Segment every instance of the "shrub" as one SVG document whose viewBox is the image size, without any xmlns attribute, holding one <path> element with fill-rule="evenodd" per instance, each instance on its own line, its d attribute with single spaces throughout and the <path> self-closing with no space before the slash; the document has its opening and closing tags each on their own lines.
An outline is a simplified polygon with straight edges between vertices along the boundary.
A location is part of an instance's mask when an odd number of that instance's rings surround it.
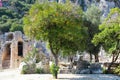
<svg viewBox="0 0 120 80">
<path fill-rule="evenodd" d="M 52 64 L 50 67 L 50 71 L 55 79 L 56 77 L 57 79 L 57 75 L 58 73 L 59 67 L 57 66 L 53 63 Z"/>
<path fill-rule="evenodd" d="M 22 69 L 21 74 L 27 74 L 29 69 L 30 68 L 26 65 L 24 65 Z"/>
<path fill-rule="evenodd" d="M 107 73 L 107 69 L 104 67 L 102 67 L 102 70 L 105 75 Z"/>
<path fill-rule="evenodd" d="M 25 65 L 22 67 L 21 74 L 31 74 L 35 73 L 35 69 L 36 65 L 34 64 L 28 64 L 26 65 Z"/>
<path fill-rule="evenodd" d="M 120 64 L 119 66 L 115 68 L 114 73 L 120 75 Z"/>
<path fill-rule="evenodd" d="M 44 73 L 43 69 L 41 68 L 36 68 L 35 71 L 35 73 L 42 74 L 40 73 Z"/>
</svg>

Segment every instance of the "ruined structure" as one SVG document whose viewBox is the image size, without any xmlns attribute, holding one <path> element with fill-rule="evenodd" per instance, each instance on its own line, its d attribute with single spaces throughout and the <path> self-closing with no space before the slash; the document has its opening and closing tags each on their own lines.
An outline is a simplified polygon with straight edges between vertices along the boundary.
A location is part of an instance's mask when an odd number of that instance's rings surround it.
<svg viewBox="0 0 120 80">
<path fill-rule="evenodd" d="M 28 52 L 29 51 L 30 51 L 32 44 L 29 40 L 28 41 L 26 37 L 25 39 L 25 36 L 19 31 L 15 31 L 17 32 L 12 32 L 6 33 L 0 36 L 0 44 L 1 42 L 0 47 L 1 45 L 0 50 L 0 68 L 4 69 L 9 68 L 17 68 L 24 57 Z"/>
</svg>

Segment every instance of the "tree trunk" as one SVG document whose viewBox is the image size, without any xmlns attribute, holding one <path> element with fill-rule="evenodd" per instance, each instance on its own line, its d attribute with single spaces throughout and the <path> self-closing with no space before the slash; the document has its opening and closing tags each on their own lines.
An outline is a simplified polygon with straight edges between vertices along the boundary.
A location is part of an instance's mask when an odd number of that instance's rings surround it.
<svg viewBox="0 0 120 80">
<path fill-rule="evenodd" d="M 98 54 L 93 55 L 95 56 L 95 62 L 99 62 L 99 58 Z"/>
<path fill-rule="evenodd" d="M 116 47 L 118 48 L 112 52 L 112 61 L 108 67 L 107 72 L 108 73 L 111 69 L 112 65 L 116 62 L 119 56 L 120 52 L 120 45 L 119 47 L 120 41 L 118 39 Z"/>
<path fill-rule="evenodd" d="M 55 66 L 58 66 L 58 56 L 59 55 L 55 54 L 54 55 Z M 55 76 L 55 79 L 57 79 L 58 75 L 57 77 L 58 73 L 56 70 L 55 74 L 54 78 Z"/>
<path fill-rule="evenodd" d="M 53 55 L 54 59 L 55 67 L 58 67 L 58 55 L 59 49 L 56 49 L 54 52 L 53 48 L 52 41 L 49 40 L 50 48 L 51 51 Z M 57 79 L 58 71 L 59 70 L 54 69 L 53 77 L 56 79 Z"/>
<path fill-rule="evenodd" d="M 73 60 L 73 55 L 71 56 L 70 54 L 69 59 L 72 64 Z"/>
<path fill-rule="evenodd" d="M 109 72 L 110 71 L 112 66 L 116 61 L 118 59 L 119 53 L 120 52 L 116 53 L 117 54 L 113 53 L 112 60 L 112 61 L 108 67 L 107 72 L 108 74 Z"/>
<path fill-rule="evenodd" d="M 58 55 L 56 54 L 54 54 L 54 57 L 55 65 L 58 66 Z"/>
<path fill-rule="evenodd" d="M 92 54 L 90 52 L 90 62 L 92 62 Z"/>
<path fill-rule="evenodd" d="M 110 73 L 111 68 L 114 63 L 113 60 L 108 67 L 107 72 L 108 73 Z"/>
</svg>

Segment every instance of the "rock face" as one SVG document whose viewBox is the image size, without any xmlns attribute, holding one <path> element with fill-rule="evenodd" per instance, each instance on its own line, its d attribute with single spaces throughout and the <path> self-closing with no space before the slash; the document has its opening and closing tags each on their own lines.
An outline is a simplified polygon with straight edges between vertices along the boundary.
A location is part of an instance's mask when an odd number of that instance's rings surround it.
<svg viewBox="0 0 120 80">
<path fill-rule="evenodd" d="M 118 7 L 120 8 L 120 0 L 87 0 L 81 1 L 83 0 L 77 0 L 80 2 L 77 2 L 81 5 L 82 5 L 83 8 L 86 12 L 88 6 L 89 8 L 89 5 L 94 4 L 102 11 L 102 14 L 103 18 L 107 17 L 108 13 L 109 13 L 111 8 Z M 84 5 L 83 6 L 83 4 L 84 4 Z"/>
<path fill-rule="evenodd" d="M 100 10 L 103 12 L 103 16 L 102 14 L 103 17 L 107 17 L 108 13 L 109 13 L 111 8 L 113 8 L 117 6 L 115 2 L 111 0 L 111 1 L 104 0 L 100 0 L 99 5 Z"/>
<path fill-rule="evenodd" d="M 71 2 L 75 3 L 81 6 L 84 11 L 86 11 L 89 6 L 89 5 L 94 4 L 102 11 L 102 16 L 103 18 L 107 17 L 108 14 L 111 8 L 119 7 L 120 9 L 120 0 L 71 0 Z M 64 2 L 67 0 L 59 0 L 59 2 Z M 53 1 L 54 0 L 52 0 L 52 1 Z"/>
</svg>

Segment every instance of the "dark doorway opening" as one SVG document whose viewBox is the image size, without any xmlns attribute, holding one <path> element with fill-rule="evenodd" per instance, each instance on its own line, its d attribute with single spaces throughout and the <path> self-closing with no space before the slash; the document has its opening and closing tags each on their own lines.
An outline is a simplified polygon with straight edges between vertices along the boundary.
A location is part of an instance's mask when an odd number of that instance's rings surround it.
<svg viewBox="0 0 120 80">
<path fill-rule="evenodd" d="M 11 51 L 10 44 L 6 44 L 5 47 L 5 51 L 2 56 L 2 68 L 5 69 L 10 68 L 10 61 Z"/>
<path fill-rule="evenodd" d="M 19 56 L 23 57 L 23 42 L 18 42 L 18 56 Z"/>
</svg>

